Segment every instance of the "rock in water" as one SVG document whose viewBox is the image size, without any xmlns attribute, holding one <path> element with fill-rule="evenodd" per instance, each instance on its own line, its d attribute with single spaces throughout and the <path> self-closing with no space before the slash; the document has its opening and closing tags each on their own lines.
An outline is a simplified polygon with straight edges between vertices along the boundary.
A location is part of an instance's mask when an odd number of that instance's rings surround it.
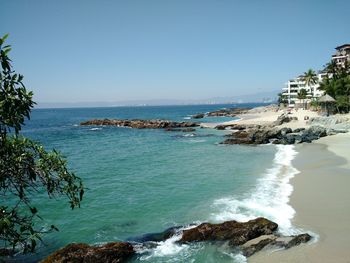
<svg viewBox="0 0 350 263">
<path fill-rule="evenodd" d="M 198 113 L 200 114 L 196 114 L 192 116 L 192 119 L 200 119 L 205 117 L 205 114 L 203 113 Z"/>
<path fill-rule="evenodd" d="M 194 228 L 190 229 L 184 231 L 182 237 L 179 242 L 208 241 L 229 241 L 229 244 L 235 246 L 243 244 L 249 240 L 253 239 L 262 235 L 267 235 L 272 234 L 273 231 L 277 229 L 278 225 L 270 220 L 263 218 L 257 218 L 246 222 L 242 223 L 235 221 L 228 221 L 220 224 L 216 224 L 204 223 Z"/>
<path fill-rule="evenodd" d="M 127 127 L 139 129 L 150 129 L 183 128 L 196 127 L 201 126 L 197 123 L 193 122 L 176 122 L 165 120 L 140 120 L 136 119 L 132 120 L 105 119 L 93 119 L 95 120 L 91 120 L 80 123 L 81 126 L 108 126 Z"/>
<path fill-rule="evenodd" d="M 95 262 L 114 263 L 126 262 L 127 260 L 135 254 L 133 247 L 130 243 L 124 242 L 114 242 L 99 246 L 90 246 L 84 243 L 70 244 L 63 248 L 53 253 L 40 263 L 48 263 L 71 262 L 82 262 L 91 263 Z"/>
</svg>

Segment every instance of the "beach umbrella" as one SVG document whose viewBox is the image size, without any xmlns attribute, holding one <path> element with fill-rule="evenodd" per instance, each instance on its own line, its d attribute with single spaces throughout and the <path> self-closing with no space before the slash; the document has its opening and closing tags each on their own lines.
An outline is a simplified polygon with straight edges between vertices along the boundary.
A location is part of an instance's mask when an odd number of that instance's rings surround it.
<svg viewBox="0 0 350 263">
<path fill-rule="evenodd" d="M 325 105 L 327 112 L 327 116 L 329 116 L 329 107 L 327 107 L 331 104 L 336 103 L 336 100 L 334 98 L 327 94 L 325 94 L 325 95 L 319 98 L 318 101 L 320 104 Z"/>
</svg>

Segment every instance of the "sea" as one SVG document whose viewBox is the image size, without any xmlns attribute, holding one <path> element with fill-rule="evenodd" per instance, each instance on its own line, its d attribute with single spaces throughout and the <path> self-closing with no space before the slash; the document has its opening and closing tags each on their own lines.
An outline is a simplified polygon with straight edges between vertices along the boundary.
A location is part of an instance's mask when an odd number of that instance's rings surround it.
<svg viewBox="0 0 350 263">
<path fill-rule="evenodd" d="M 293 146 L 273 145 L 248 146 L 220 144 L 229 132 L 206 128 L 197 128 L 195 132 L 173 132 L 160 129 L 134 129 L 122 127 L 94 126 L 79 126 L 80 122 L 97 118 L 136 119 L 162 119 L 178 121 L 192 121 L 216 123 L 238 119 L 233 117 L 213 117 L 195 120 L 190 119 L 191 115 L 231 107 L 254 107 L 262 104 L 230 104 L 224 105 L 156 106 L 93 108 L 41 109 L 34 109 L 22 132 L 26 136 L 43 144 L 47 150 L 56 149 L 66 157 L 69 169 L 83 179 L 86 190 L 81 207 L 71 211 L 67 199 L 60 197 L 49 199 L 45 192 L 38 193 L 33 200 L 42 218 L 37 220 L 36 226 L 44 230 L 54 225 L 60 230 L 45 235 L 35 254 L 14 257 L 15 262 L 37 262 L 56 250 L 72 242 L 82 242 L 95 245 L 116 241 L 134 240 L 145 234 L 161 232 L 170 227 L 180 226 L 185 228 L 205 222 L 219 223 L 228 220 L 244 221 L 261 216 L 271 219 L 279 224 L 279 231 L 283 234 L 292 234 L 301 231 L 293 226 L 291 220 L 296 212 L 289 204 L 289 197 L 293 190 L 290 180 L 298 172 L 292 165 L 292 161 L 297 154 Z M 246 258 L 237 250 L 224 243 L 209 243 L 177 244 L 182 234 L 178 234 L 164 241 L 146 247 L 138 246 L 136 255 L 130 262 L 247 262 Z"/>
</svg>

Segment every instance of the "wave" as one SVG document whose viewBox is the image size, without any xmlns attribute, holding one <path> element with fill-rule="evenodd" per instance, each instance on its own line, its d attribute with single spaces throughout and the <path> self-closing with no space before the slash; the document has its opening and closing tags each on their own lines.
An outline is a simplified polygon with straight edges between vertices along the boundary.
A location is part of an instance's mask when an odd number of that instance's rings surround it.
<svg viewBox="0 0 350 263">
<path fill-rule="evenodd" d="M 92 128 L 88 130 L 92 131 L 103 130 L 101 129 L 103 128 Z"/>
<path fill-rule="evenodd" d="M 299 171 L 292 166 L 292 161 L 297 154 L 293 145 L 277 145 L 277 152 L 275 155 L 272 168 L 268 169 L 258 181 L 257 185 L 250 196 L 241 200 L 235 197 L 222 198 L 215 201 L 213 206 L 218 208 L 221 212 L 211 215 L 215 221 L 235 220 L 246 221 L 261 216 L 265 217 L 277 223 L 278 223 L 281 234 L 290 235 L 300 233 L 300 230 L 292 226 L 291 220 L 294 217 L 295 211 L 289 204 L 289 199 L 294 187 L 290 183 L 290 181 Z"/>
<path fill-rule="evenodd" d="M 297 154 L 293 145 L 276 145 L 277 149 L 271 168 L 267 169 L 258 181 L 256 186 L 247 198 L 240 199 L 234 196 L 216 200 L 213 205 L 217 212 L 211 215 L 211 221 L 221 222 L 229 220 L 246 221 L 260 216 L 265 217 L 279 224 L 279 232 L 283 235 L 293 235 L 303 233 L 304 231 L 293 226 L 291 221 L 295 214 L 295 210 L 289 205 L 289 199 L 294 187 L 289 182 L 299 171 L 292 166 L 292 161 Z M 186 244 L 184 245 L 176 242 L 182 237 L 179 230 L 179 233 L 162 242 L 157 242 L 155 247 L 138 251 L 141 255 L 141 260 L 153 260 L 159 257 L 175 256 L 183 259 L 186 255 L 194 253 L 200 249 Z M 240 262 L 244 263 L 248 261 L 242 254 L 234 251 L 225 250 L 221 252 L 232 258 L 234 262 Z M 308 232 L 315 237 L 315 243 L 318 238 L 314 233 Z M 197 223 L 189 228 L 199 225 L 199 221 Z"/>
</svg>

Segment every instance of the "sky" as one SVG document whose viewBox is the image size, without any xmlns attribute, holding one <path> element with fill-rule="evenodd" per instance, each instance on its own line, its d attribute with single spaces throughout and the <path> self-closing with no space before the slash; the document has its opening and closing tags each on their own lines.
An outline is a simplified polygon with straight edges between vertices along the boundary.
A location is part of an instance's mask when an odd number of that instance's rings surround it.
<svg viewBox="0 0 350 263">
<path fill-rule="evenodd" d="M 0 34 L 10 33 L 7 43 L 12 45 L 11 57 L 15 70 L 24 75 L 27 88 L 34 91 L 34 99 L 39 102 L 80 102 L 167 99 L 183 100 L 233 96 L 280 90 L 287 80 L 311 68 L 320 69 L 328 62 L 336 46 L 350 42 L 350 1 L 300 0 L 214 0 L 128 0 L 122 1 L 94 0 L 56 0 L 1 0 Z"/>
</svg>

